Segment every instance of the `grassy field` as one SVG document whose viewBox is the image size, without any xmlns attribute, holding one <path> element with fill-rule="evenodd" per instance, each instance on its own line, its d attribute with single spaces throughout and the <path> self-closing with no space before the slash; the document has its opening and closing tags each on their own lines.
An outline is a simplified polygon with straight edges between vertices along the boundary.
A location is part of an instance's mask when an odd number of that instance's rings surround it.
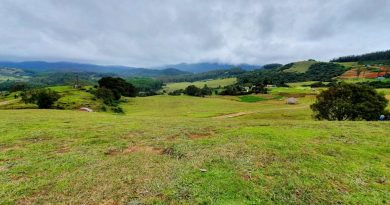
<svg viewBox="0 0 390 205">
<path fill-rule="evenodd" d="M 194 85 L 201 88 L 202 87 L 206 84 L 207 86 L 212 88 L 216 88 L 220 86 L 222 87 L 236 83 L 236 78 L 225 78 L 223 79 L 207 80 L 203 81 L 189 82 L 171 83 L 167 84 L 163 89 L 169 92 L 180 89 L 184 89 L 188 86 L 190 85 Z"/>
<path fill-rule="evenodd" d="M 389 122 L 332 122 L 312 120 L 309 105 L 315 101 L 313 94 L 299 98 L 298 105 L 286 105 L 284 100 L 278 99 L 247 103 L 237 98 L 218 97 L 202 98 L 183 96 L 157 96 L 131 99 L 122 106 L 127 114 L 93 113 L 65 110 L 0 110 L 0 204 L 159 204 L 373 204 L 388 204 L 390 200 L 390 149 Z"/>
<path fill-rule="evenodd" d="M 304 73 L 308 70 L 310 66 L 316 63 L 319 63 L 316 61 L 298 61 L 300 62 L 295 62 L 293 66 L 290 68 L 286 70 L 283 71 L 287 72 L 293 72 Z"/>
<path fill-rule="evenodd" d="M 72 110 L 73 109 L 78 109 L 81 107 L 88 107 L 94 110 L 99 110 L 103 103 L 99 100 L 94 100 L 94 95 L 85 91 L 90 87 L 85 87 L 85 90 L 76 89 L 70 86 L 55 86 L 53 87 L 49 87 L 49 89 L 53 90 L 59 93 L 61 97 L 54 105 L 54 107 L 58 107 L 60 109 Z M 26 104 L 21 101 L 20 98 L 16 99 L 13 97 L 20 94 L 20 92 L 14 92 L 16 93 L 11 93 L 7 96 L 0 97 L 0 109 L 18 109 L 35 108 L 38 107 L 34 104 Z"/>
</svg>

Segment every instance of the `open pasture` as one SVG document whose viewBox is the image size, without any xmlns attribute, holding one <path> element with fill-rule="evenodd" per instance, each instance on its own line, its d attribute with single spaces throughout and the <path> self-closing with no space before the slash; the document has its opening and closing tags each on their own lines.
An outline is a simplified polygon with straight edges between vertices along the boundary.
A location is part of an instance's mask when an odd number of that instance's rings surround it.
<svg viewBox="0 0 390 205">
<path fill-rule="evenodd" d="M 200 81 L 190 82 L 169 83 L 165 86 L 164 85 L 163 90 L 170 92 L 181 89 L 185 89 L 186 87 L 190 85 L 194 85 L 200 88 L 201 88 L 205 85 L 206 85 L 211 88 L 215 88 L 222 87 L 236 83 L 236 78 L 224 78 L 222 79 L 217 79 Z"/>
<path fill-rule="evenodd" d="M 183 96 L 158 96 L 130 99 L 128 103 L 122 105 L 126 114 L 98 113 L 89 113 L 65 110 L 0 110 L 0 201 L 5 204 L 58 203 L 89 204 L 225 204 L 300 204 L 304 203 L 325 204 L 347 203 L 354 204 L 389 204 L 390 154 L 389 122 L 338 122 L 314 121 L 311 117 L 310 104 L 314 102 L 314 95 L 299 98 L 298 105 L 286 105 L 284 100 L 269 100 L 251 103 L 241 102 L 236 98 L 213 97 L 203 98 Z"/>
</svg>

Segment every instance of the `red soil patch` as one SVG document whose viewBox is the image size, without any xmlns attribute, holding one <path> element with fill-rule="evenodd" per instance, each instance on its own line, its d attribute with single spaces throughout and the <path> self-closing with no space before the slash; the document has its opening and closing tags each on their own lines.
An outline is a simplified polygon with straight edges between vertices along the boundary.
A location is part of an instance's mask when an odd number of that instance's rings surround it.
<svg viewBox="0 0 390 205">
<path fill-rule="evenodd" d="M 362 69 L 358 77 L 358 69 L 356 68 L 346 71 L 345 73 L 340 76 L 340 78 L 344 79 L 357 78 L 375 78 L 384 76 L 386 73 L 390 73 L 390 68 L 381 67 L 379 68 L 380 72 L 374 72 L 366 69 Z"/>
</svg>

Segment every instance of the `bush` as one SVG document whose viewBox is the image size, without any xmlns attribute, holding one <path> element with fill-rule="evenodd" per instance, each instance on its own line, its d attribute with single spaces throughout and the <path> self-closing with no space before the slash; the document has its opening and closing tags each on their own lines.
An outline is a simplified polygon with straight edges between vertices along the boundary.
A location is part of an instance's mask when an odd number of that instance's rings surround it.
<svg viewBox="0 0 390 205">
<path fill-rule="evenodd" d="M 326 85 L 321 81 L 313 83 L 309 86 L 312 88 L 326 87 L 328 85 Z"/>
<path fill-rule="evenodd" d="M 104 104 L 110 105 L 114 104 L 115 99 L 116 100 L 119 100 L 114 94 L 111 90 L 103 87 L 104 88 L 98 88 L 95 93 L 96 98 L 101 99 L 102 99 Z"/>
<path fill-rule="evenodd" d="M 178 89 L 180 90 L 176 90 L 168 93 L 168 95 L 174 96 L 178 96 L 184 93 L 184 90 L 182 89 Z"/>
<path fill-rule="evenodd" d="M 225 86 L 223 91 L 220 92 L 219 95 L 243 95 L 250 94 L 250 92 L 247 92 L 245 88 L 242 86 L 236 84 L 234 85 Z"/>
<path fill-rule="evenodd" d="M 51 108 L 54 103 L 60 98 L 60 95 L 56 92 L 49 89 L 39 89 L 35 90 L 32 90 L 24 92 L 21 94 L 22 98 L 22 101 L 26 103 L 36 103 L 40 109 L 44 109 Z"/>
<path fill-rule="evenodd" d="M 206 85 L 204 85 L 204 87 L 202 89 L 195 86 L 195 85 L 191 85 L 187 87 L 184 91 L 184 93 L 188 95 L 193 96 L 203 97 L 207 95 L 212 95 L 212 89 L 210 88 Z"/>
<path fill-rule="evenodd" d="M 124 113 L 124 112 L 123 108 L 119 107 L 113 107 L 112 110 L 114 113 L 119 113 L 120 114 Z"/>
<path fill-rule="evenodd" d="M 268 92 L 267 88 L 262 84 L 258 84 L 260 85 L 253 86 L 251 90 L 252 92 L 257 94 L 261 93 L 263 94 L 267 94 Z"/>
<path fill-rule="evenodd" d="M 200 88 L 199 88 L 194 85 L 191 85 L 187 87 L 186 88 L 184 91 L 185 94 L 192 96 L 202 96 L 202 92 Z"/>
<path fill-rule="evenodd" d="M 341 83 L 321 92 L 317 97 L 317 101 L 311 107 L 315 114 L 315 118 L 329 120 L 357 120 L 361 119 L 366 120 L 378 120 L 380 115 L 386 113 L 385 109 L 387 105 L 388 101 L 383 94 L 378 94 L 374 88 L 362 85 L 350 84 Z"/>
</svg>

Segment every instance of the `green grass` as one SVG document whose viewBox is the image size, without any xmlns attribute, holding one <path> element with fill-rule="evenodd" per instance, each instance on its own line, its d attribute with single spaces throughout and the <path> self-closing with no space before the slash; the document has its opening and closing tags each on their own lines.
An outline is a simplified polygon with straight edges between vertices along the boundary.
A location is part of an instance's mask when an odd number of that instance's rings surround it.
<svg viewBox="0 0 390 205">
<path fill-rule="evenodd" d="M 364 66 L 357 63 L 359 62 L 339 62 L 338 64 L 345 66 L 347 68 L 354 68 L 360 67 Z"/>
<path fill-rule="evenodd" d="M 285 72 L 293 72 L 304 73 L 308 70 L 310 66 L 316 63 L 319 63 L 316 61 L 298 61 L 300 62 L 295 62 L 293 66 L 290 68 L 286 70 L 283 71 Z"/>
<path fill-rule="evenodd" d="M 62 109 L 72 110 L 73 109 L 78 109 L 82 107 L 86 107 L 90 108 L 94 110 L 99 110 L 103 103 L 99 100 L 94 100 L 94 95 L 83 90 L 76 89 L 70 86 L 54 86 L 48 88 L 59 93 L 61 97 L 53 106 Z M 19 100 L 15 100 L 14 96 L 19 94 L 21 92 L 14 92 L 16 93 L 11 93 L 7 96 L 0 97 L 0 104 L 0 109 L 20 109 L 35 108 L 38 107 L 34 104 L 26 104 Z M 11 102 L 6 104 L 5 101 Z M 86 89 L 90 89 L 87 86 Z"/>
<path fill-rule="evenodd" d="M 190 85 L 194 85 L 201 88 L 202 87 L 206 84 L 209 87 L 213 88 L 222 87 L 236 83 L 236 78 L 225 78 L 223 79 L 218 79 L 201 81 L 191 82 L 170 83 L 167 84 L 163 89 L 169 92 L 176 90 L 183 89 Z"/>
<path fill-rule="evenodd" d="M 234 98 L 216 96 L 203 98 L 183 96 L 158 96 L 130 99 L 128 103 L 122 105 L 127 114 L 119 115 L 108 113 L 89 113 L 66 110 L 0 110 L 0 202 L 7 204 L 135 204 L 139 203 L 150 204 L 374 204 L 388 204 L 390 200 L 390 153 L 389 122 L 340 122 L 314 121 L 309 106 L 314 100 L 314 96 L 299 97 L 299 105 L 288 105 L 282 100 L 269 100 L 252 103 L 241 102 Z M 237 117 L 227 118 L 215 117 L 234 113 L 242 113 Z"/>
<path fill-rule="evenodd" d="M 243 96 L 239 97 L 242 102 L 257 102 L 267 100 L 267 99 L 262 97 L 250 95 L 246 95 L 248 96 Z"/>
</svg>

